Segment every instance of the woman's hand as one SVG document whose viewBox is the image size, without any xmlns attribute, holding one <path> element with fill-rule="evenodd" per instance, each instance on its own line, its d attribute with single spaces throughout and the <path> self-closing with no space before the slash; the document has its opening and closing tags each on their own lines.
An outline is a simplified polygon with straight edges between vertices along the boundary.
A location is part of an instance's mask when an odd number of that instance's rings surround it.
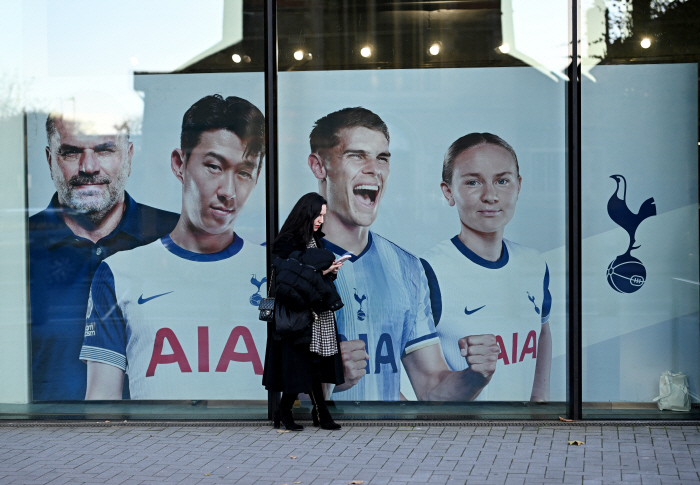
<svg viewBox="0 0 700 485">
<path fill-rule="evenodd" d="M 334 262 L 328 269 L 324 270 L 322 274 L 325 276 L 329 273 L 337 274 L 339 269 L 343 264 L 344 263 L 339 263 L 335 264 Z"/>
</svg>

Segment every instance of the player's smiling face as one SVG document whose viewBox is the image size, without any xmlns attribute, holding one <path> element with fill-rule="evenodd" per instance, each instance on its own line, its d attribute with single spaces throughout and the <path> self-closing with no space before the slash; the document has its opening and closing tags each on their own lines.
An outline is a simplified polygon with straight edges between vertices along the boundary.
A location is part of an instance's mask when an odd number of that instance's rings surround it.
<svg viewBox="0 0 700 485">
<path fill-rule="evenodd" d="M 456 204 L 462 225 L 473 232 L 480 233 L 489 233 L 500 232 L 501 237 L 506 224 L 513 218 L 521 185 L 521 181 L 515 161 L 510 153 L 502 147 L 489 144 L 485 144 L 464 150 L 454 160 L 452 183 L 448 185 L 443 182 L 441 186 L 445 196 L 451 206 Z"/>
<path fill-rule="evenodd" d="M 197 145 L 192 151 L 187 162 L 177 165 L 177 154 L 183 155 L 180 150 L 173 151 L 173 171 L 183 184 L 182 215 L 187 221 L 187 228 L 193 235 L 200 234 L 205 235 L 232 234 L 235 221 L 257 182 L 259 158 L 252 156 L 244 157 L 246 145 L 235 133 L 224 129 L 204 131 Z"/>
<path fill-rule="evenodd" d="M 381 132 L 362 127 L 355 127 L 342 130 L 339 135 L 340 143 L 325 154 L 328 210 L 334 212 L 346 225 L 367 226 L 372 224 L 377 216 L 379 204 L 383 196 L 390 171 L 390 157 L 388 140 Z"/>
</svg>

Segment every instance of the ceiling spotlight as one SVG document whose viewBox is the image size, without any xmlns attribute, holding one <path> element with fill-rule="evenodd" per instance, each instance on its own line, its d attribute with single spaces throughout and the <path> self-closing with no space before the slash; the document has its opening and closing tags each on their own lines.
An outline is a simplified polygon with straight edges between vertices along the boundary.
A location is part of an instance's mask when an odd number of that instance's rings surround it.
<svg viewBox="0 0 700 485">
<path fill-rule="evenodd" d="M 138 58 L 134 57 L 131 57 L 130 59 L 130 63 L 134 66 L 138 65 Z"/>
<path fill-rule="evenodd" d="M 242 59 L 240 55 L 238 54 L 233 54 L 232 57 L 233 62 L 236 63 L 240 63 Z"/>
<path fill-rule="evenodd" d="M 429 49 L 429 53 L 434 56 L 439 54 L 440 50 L 440 45 L 437 43 L 435 43 L 431 45 Z"/>
<path fill-rule="evenodd" d="M 369 58 L 370 57 L 372 53 L 370 47 L 366 46 L 360 50 L 361 57 Z"/>
<path fill-rule="evenodd" d="M 303 51 L 301 50 L 296 50 L 293 55 L 295 60 L 299 61 L 303 59 L 304 55 Z"/>
<path fill-rule="evenodd" d="M 505 43 L 498 47 L 498 49 L 501 53 L 506 54 L 510 51 L 510 46 L 506 43 Z"/>
<path fill-rule="evenodd" d="M 645 38 L 641 40 L 640 44 L 642 48 L 646 49 L 650 47 L 651 45 L 651 41 L 649 38 Z"/>
</svg>

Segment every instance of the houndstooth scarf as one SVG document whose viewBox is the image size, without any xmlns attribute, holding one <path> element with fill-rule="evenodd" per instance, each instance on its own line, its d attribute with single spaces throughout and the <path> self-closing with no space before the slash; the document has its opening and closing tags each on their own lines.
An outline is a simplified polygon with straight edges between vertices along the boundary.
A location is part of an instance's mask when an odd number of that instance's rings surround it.
<svg viewBox="0 0 700 485">
<path fill-rule="evenodd" d="M 312 328 L 312 338 L 310 346 L 310 351 L 325 357 L 334 355 L 338 352 L 335 327 L 335 314 L 331 311 L 323 311 L 318 314 L 312 312 L 315 319 Z M 307 243 L 307 248 L 317 248 L 315 239 L 312 237 L 309 243 Z"/>
</svg>

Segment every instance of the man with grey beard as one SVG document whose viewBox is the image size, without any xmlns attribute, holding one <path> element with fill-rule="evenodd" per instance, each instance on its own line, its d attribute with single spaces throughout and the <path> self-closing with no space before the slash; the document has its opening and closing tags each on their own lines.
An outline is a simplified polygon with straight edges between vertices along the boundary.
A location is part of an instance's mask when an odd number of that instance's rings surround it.
<svg viewBox="0 0 700 485">
<path fill-rule="evenodd" d="M 177 214 L 138 204 L 125 192 L 125 185 L 130 174 L 133 151 L 127 121 L 113 113 L 94 115 L 93 120 L 53 112 L 46 120 L 47 145 L 46 157 L 56 190 L 48 208 L 29 218 L 33 401 L 84 400 L 87 368 L 78 358 L 84 337 L 85 321 L 90 284 L 98 265 L 111 254 L 147 244 L 171 232 L 179 218 Z"/>
</svg>

